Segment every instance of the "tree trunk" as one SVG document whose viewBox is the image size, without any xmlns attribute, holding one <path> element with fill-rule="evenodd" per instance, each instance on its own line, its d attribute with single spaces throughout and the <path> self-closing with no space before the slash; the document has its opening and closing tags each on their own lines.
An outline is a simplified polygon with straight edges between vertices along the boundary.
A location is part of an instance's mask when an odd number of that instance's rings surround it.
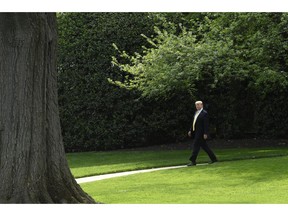
<svg viewBox="0 0 288 216">
<path fill-rule="evenodd" d="M 57 86 L 56 53 L 57 34 L 56 30 L 56 15 L 52 13 L 0 13 L 0 203 L 96 203 L 93 199 L 84 192 L 76 182 L 70 171 L 65 155 L 61 132 L 58 105 Z"/>
</svg>

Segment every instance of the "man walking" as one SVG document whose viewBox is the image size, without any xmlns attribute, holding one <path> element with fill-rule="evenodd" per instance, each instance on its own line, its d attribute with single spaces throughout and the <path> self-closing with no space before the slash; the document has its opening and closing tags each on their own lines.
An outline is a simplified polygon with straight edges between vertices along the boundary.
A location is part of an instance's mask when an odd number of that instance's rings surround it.
<svg viewBox="0 0 288 216">
<path fill-rule="evenodd" d="M 208 155 L 211 160 L 210 164 L 211 163 L 217 162 L 217 158 L 216 157 L 212 150 L 207 145 L 206 141 L 208 137 L 208 126 L 209 122 L 208 115 L 207 111 L 203 109 L 203 105 L 202 101 L 196 101 L 195 103 L 196 111 L 194 117 L 192 126 L 188 134 L 189 137 L 193 136 L 194 137 L 192 154 L 190 158 L 191 163 L 187 164 L 187 166 L 195 166 L 196 164 L 196 160 L 201 147 Z"/>
</svg>

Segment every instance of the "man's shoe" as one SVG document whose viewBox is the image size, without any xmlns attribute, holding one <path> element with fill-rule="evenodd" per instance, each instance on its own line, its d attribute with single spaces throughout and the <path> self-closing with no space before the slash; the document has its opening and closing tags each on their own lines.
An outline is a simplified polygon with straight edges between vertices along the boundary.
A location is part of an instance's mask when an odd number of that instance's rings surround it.
<svg viewBox="0 0 288 216">
<path fill-rule="evenodd" d="M 207 164 L 212 164 L 218 162 L 218 160 L 213 160 L 215 161 L 211 161 Z"/>
<path fill-rule="evenodd" d="M 186 165 L 188 166 L 196 166 L 196 163 L 190 162 L 190 163 Z"/>
</svg>

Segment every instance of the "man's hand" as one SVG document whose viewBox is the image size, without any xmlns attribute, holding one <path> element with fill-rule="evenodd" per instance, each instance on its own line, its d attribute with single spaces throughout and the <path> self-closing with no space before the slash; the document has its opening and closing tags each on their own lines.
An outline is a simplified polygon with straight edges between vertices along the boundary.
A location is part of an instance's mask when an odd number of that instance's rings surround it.
<svg viewBox="0 0 288 216">
<path fill-rule="evenodd" d="M 205 135 L 203 136 L 205 140 L 209 137 L 208 136 L 207 134 L 203 134 Z"/>
<path fill-rule="evenodd" d="M 191 137 L 191 131 L 189 131 L 188 134 L 189 137 Z"/>
</svg>

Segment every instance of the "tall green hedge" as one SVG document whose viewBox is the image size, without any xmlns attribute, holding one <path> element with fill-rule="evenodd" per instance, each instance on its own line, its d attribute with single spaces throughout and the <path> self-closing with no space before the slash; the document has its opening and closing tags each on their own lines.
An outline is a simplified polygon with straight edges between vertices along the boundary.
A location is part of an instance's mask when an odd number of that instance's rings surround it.
<svg viewBox="0 0 288 216">
<path fill-rule="evenodd" d="M 108 82 L 108 78 L 124 80 L 127 73 L 112 65 L 112 56 L 117 56 L 118 52 L 114 49 L 113 44 L 130 54 L 143 51 L 142 46 L 149 47 L 150 45 L 141 34 L 150 37 L 154 32 L 155 14 L 143 13 L 63 13 L 58 15 L 59 37 L 58 63 L 59 81 L 59 100 L 61 123 L 66 151 L 81 151 L 118 149 L 139 146 L 165 143 L 183 139 L 191 120 L 186 116 L 190 114 L 192 99 L 180 92 L 168 101 L 162 100 L 141 98 L 141 91 L 130 91 L 124 88 L 120 88 Z"/>
<path fill-rule="evenodd" d="M 210 129 L 213 137 L 226 138 L 249 138 L 254 137 L 277 138 L 287 138 L 288 108 L 287 98 L 288 88 L 288 28 L 288 13 L 64 13 L 58 14 L 59 36 L 59 60 L 58 64 L 59 78 L 59 100 L 61 121 L 66 151 L 106 150 L 149 145 L 156 145 L 185 140 L 193 117 L 195 100 L 203 100 L 210 115 Z M 110 82 L 108 78 L 119 82 L 117 86 Z M 125 51 L 126 58 L 121 58 L 121 51 Z M 117 46 L 118 50 L 114 48 L 113 44 Z"/>
<path fill-rule="evenodd" d="M 139 93 L 125 90 L 112 85 L 108 82 L 107 78 L 110 77 L 121 79 L 126 75 L 118 69 L 112 66 L 111 61 L 112 55 L 117 54 L 113 47 L 113 42 L 130 53 L 137 51 L 141 52 L 141 46 L 145 45 L 146 41 L 140 34 L 146 34 L 150 36 L 153 32 L 153 25 L 148 17 L 147 13 L 63 13 L 58 15 L 59 37 L 58 65 L 59 77 L 59 97 L 60 113 L 65 146 L 67 151 L 79 151 L 112 149 L 125 147 L 131 143 L 139 142 L 143 136 L 143 131 L 139 129 L 140 120 L 135 117 L 135 113 L 142 107 L 141 103 L 134 101 L 139 97 Z"/>
</svg>

